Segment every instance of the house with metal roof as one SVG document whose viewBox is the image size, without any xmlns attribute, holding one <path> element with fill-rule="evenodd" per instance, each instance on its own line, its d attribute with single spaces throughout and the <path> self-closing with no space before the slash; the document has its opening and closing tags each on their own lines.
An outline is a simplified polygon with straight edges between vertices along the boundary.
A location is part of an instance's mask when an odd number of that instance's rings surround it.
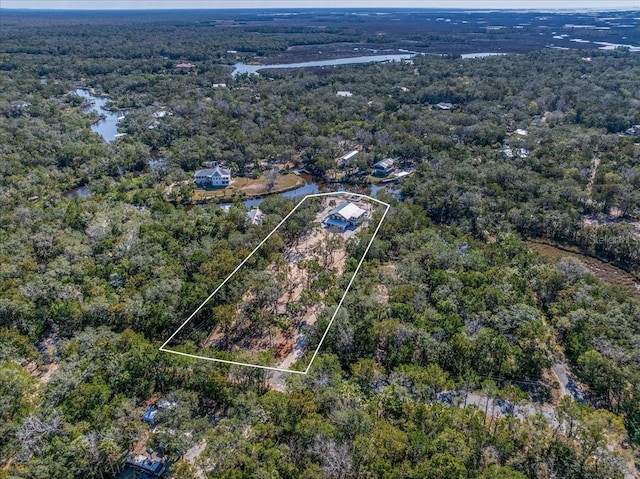
<svg viewBox="0 0 640 479">
<path fill-rule="evenodd" d="M 453 108 L 453 104 L 448 102 L 441 102 L 437 104 L 436 103 L 435 108 L 441 110 L 445 110 L 447 111 L 452 109 Z"/>
<path fill-rule="evenodd" d="M 329 211 L 328 215 L 324 222 L 327 226 L 339 228 L 342 232 L 349 228 L 356 227 L 361 224 L 366 217 L 367 212 L 351 202 L 344 202 Z"/>
<path fill-rule="evenodd" d="M 265 217 L 266 215 L 257 207 L 253 207 L 247 214 L 248 217 L 251 224 L 256 225 L 262 225 Z"/>
<path fill-rule="evenodd" d="M 394 167 L 394 159 L 388 158 L 380 161 L 374 164 L 374 175 L 382 177 L 387 176 L 393 171 Z"/>
<path fill-rule="evenodd" d="M 125 479 L 144 479 L 161 478 L 166 472 L 166 467 L 162 462 L 153 460 L 143 455 L 139 455 L 128 458 L 125 464 L 126 468 L 118 478 Z"/>
<path fill-rule="evenodd" d="M 218 167 L 199 170 L 195 173 L 195 181 L 198 186 L 212 186 L 216 187 L 227 186 L 231 183 L 231 173 L 229 169 L 224 168 L 217 166 Z"/>
<path fill-rule="evenodd" d="M 359 153 L 359 150 L 352 150 L 339 158 L 337 162 L 339 166 L 343 166 L 345 165 L 353 158 Z"/>
</svg>

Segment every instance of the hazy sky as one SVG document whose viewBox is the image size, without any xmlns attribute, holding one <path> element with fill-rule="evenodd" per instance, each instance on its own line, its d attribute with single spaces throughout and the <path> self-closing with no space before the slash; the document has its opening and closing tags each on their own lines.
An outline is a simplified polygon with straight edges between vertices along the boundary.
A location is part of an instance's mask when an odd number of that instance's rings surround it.
<svg viewBox="0 0 640 479">
<path fill-rule="evenodd" d="M 393 7 L 398 8 L 441 8 L 514 9 L 619 9 L 640 10 L 640 0 L 447 0 L 256 0 L 0 0 L 0 7 L 7 8 L 59 9 L 176 9 L 199 8 L 319 8 L 323 7 L 342 8 L 350 7 L 371 8 Z"/>
</svg>

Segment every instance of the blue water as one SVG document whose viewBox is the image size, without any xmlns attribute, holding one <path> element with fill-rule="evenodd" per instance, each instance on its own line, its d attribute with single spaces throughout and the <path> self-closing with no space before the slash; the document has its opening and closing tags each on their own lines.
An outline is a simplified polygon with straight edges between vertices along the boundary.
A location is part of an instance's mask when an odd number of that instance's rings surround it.
<svg viewBox="0 0 640 479">
<path fill-rule="evenodd" d="M 476 53 L 462 54 L 461 56 L 463 59 L 468 58 L 482 58 L 494 56 L 502 56 L 507 55 L 506 53 L 488 52 L 484 53 Z"/>
<path fill-rule="evenodd" d="M 239 74 L 246 73 L 252 74 L 262 69 L 275 69 L 298 68 L 325 66 L 345 65 L 350 64 L 360 64 L 376 62 L 395 61 L 405 59 L 411 59 L 416 53 L 406 53 L 404 54 L 393 54 L 369 56 L 342 58 L 327 60 L 282 64 L 262 65 L 249 65 L 242 63 L 236 63 L 234 66 L 235 68 L 232 73 L 234 77 Z"/>
<path fill-rule="evenodd" d="M 316 182 L 312 182 L 304 185 L 298 188 L 286 192 L 280 193 L 281 196 L 289 198 L 293 198 L 299 196 L 303 196 L 311 194 L 319 193 L 319 186 Z M 252 207 L 257 206 L 266 198 L 261 197 L 259 198 L 255 198 L 243 201 L 243 203 L 247 209 L 251 209 Z M 224 207 L 230 206 L 233 203 L 220 203 L 219 206 Z"/>
<path fill-rule="evenodd" d="M 107 99 L 95 96 L 90 94 L 88 90 L 80 89 L 74 90 L 74 94 L 90 100 L 93 103 L 84 110 L 87 112 L 96 112 L 101 115 L 105 115 L 105 118 L 95 123 L 91 127 L 92 131 L 96 132 L 102 136 L 107 142 L 113 141 L 118 133 L 119 117 L 123 115 L 123 112 L 114 113 L 102 108 L 107 103 Z"/>
<path fill-rule="evenodd" d="M 373 185 L 366 187 L 357 187 L 351 188 L 336 184 L 331 185 L 319 184 L 315 182 L 309 182 L 303 186 L 286 192 L 280 193 L 282 197 L 302 199 L 304 196 L 321 192 L 336 191 L 344 191 L 348 192 L 352 190 L 357 193 L 366 194 L 375 198 L 379 191 L 385 190 L 389 192 L 394 196 L 398 196 L 400 192 L 396 185 L 382 185 L 384 186 Z M 259 205 L 266 198 L 255 198 L 243 201 L 244 206 L 248 209 Z M 225 208 L 232 205 L 232 203 L 220 203 L 219 206 Z"/>
<path fill-rule="evenodd" d="M 315 194 L 319 192 L 319 187 L 317 183 L 313 182 L 312 183 L 308 183 L 303 186 L 296 189 L 285 192 L 284 191 L 281 195 L 285 197 L 292 198 L 299 196 L 303 196 L 311 194 Z"/>
</svg>

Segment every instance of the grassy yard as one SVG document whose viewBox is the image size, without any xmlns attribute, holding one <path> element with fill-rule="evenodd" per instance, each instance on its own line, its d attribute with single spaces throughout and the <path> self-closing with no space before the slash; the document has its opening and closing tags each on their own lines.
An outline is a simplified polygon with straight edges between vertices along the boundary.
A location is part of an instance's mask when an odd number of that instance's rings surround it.
<svg viewBox="0 0 640 479">
<path fill-rule="evenodd" d="M 279 175 L 276 179 L 274 186 L 268 190 L 268 179 L 261 175 L 258 179 L 244 178 L 237 178 L 233 180 L 231 185 L 225 188 L 213 189 L 206 189 L 196 188 L 193 195 L 193 201 L 196 202 L 207 200 L 215 200 L 219 201 L 232 200 L 239 198 L 248 198 L 287 191 L 304 185 L 306 180 L 292 173 L 284 175 Z"/>
</svg>

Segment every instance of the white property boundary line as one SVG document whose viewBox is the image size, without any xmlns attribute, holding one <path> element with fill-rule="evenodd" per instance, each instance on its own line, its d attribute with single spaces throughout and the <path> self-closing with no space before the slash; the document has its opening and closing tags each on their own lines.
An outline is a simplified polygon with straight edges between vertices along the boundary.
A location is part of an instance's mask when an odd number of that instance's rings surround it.
<svg viewBox="0 0 640 479">
<path fill-rule="evenodd" d="M 161 346 L 158 350 L 166 352 L 193 358 L 229 364 L 256 368 L 281 372 L 294 373 L 306 375 L 309 371 L 337 315 L 372 244 L 390 208 L 389 204 L 381 201 L 370 196 L 346 191 L 339 191 L 337 192 L 331 192 L 306 195 L 280 222 L 225 279 L 204 301 Z M 347 286 L 313 355 L 307 367 L 304 371 L 300 371 L 234 361 L 220 359 L 196 355 L 173 350 L 165 348 L 167 345 L 206 304 L 257 251 L 279 228 L 298 208 L 307 198 L 330 196 L 332 195 L 345 195 L 356 196 L 370 200 L 382 205 L 386 206 L 385 210 Z"/>
</svg>

